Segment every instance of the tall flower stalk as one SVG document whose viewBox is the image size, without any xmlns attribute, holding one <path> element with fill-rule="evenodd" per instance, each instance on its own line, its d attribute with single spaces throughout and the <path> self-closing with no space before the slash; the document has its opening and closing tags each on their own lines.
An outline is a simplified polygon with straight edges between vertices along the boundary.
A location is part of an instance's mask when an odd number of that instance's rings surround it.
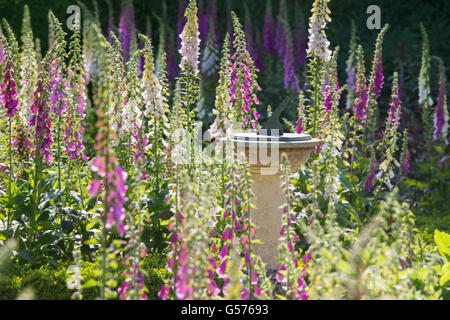
<svg viewBox="0 0 450 320">
<path fill-rule="evenodd" d="M 381 149 L 384 155 L 383 160 L 379 166 L 380 170 L 375 177 L 384 183 L 391 191 L 393 187 L 391 181 L 394 177 L 394 172 L 392 166 L 392 164 L 400 168 L 400 165 L 394 156 L 396 151 L 398 150 L 397 142 L 398 138 L 398 128 L 400 123 L 401 109 L 401 101 L 399 97 L 398 74 L 396 71 L 393 76 L 393 81 L 389 113 L 386 122 Z M 375 193 L 378 193 L 379 187 Z"/>
<path fill-rule="evenodd" d="M 367 124 L 367 128 L 364 133 L 364 139 L 366 140 L 374 135 L 376 124 L 376 120 L 378 116 L 378 107 L 377 99 L 379 98 L 384 82 L 383 70 L 382 63 L 382 47 L 384 36 L 390 26 L 387 23 L 380 31 L 377 37 L 375 48 L 374 56 L 373 56 L 371 73 L 368 80 L 368 97 Z"/>
<path fill-rule="evenodd" d="M 305 101 L 304 93 L 301 89 L 299 92 L 299 100 L 297 112 L 296 131 L 297 134 L 299 134 L 306 130 L 307 120 L 306 118 Z"/>
<path fill-rule="evenodd" d="M 133 1 L 132 0 L 128 0 L 123 2 L 122 6 L 122 10 L 119 23 L 119 35 L 123 50 L 124 59 L 127 60 L 137 48 L 136 30 L 135 21 Z"/>
<path fill-rule="evenodd" d="M 181 55 L 181 60 L 180 64 L 181 74 L 177 81 L 179 83 L 181 90 L 180 102 L 182 103 L 185 124 L 189 131 L 189 137 L 192 142 L 194 138 L 193 126 L 196 114 L 196 105 L 199 98 L 199 53 L 200 47 L 199 30 L 197 14 L 196 0 L 190 0 L 189 6 L 187 7 L 185 15 L 188 18 L 183 31 L 180 36 L 181 40 L 181 47 L 179 51 Z M 194 161 L 194 150 L 190 145 L 189 156 L 190 165 L 193 165 Z"/>
<path fill-rule="evenodd" d="M 424 131 L 425 137 L 427 138 L 431 137 L 432 126 L 430 122 L 431 117 L 432 113 L 431 108 L 433 104 L 433 99 L 431 98 L 430 79 L 430 75 L 429 73 L 431 61 L 429 50 L 429 43 L 428 36 L 424 27 L 421 22 L 420 27 L 423 41 L 422 46 L 422 59 L 420 72 L 418 80 L 418 88 L 419 98 L 418 103 L 422 111 L 422 123 Z"/>
<path fill-rule="evenodd" d="M 331 57 L 331 52 L 328 48 L 329 42 L 326 37 L 325 31 L 327 22 L 331 22 L 330 13 L 327 4 L 330 0 L 315 0 L 312 10 L 312 14 L 309 23 L 309 40 L 308 44 L 307 55 L 310 59 L 309 64 L 309 75 L 308 73 L 309 83 L 310 105 L 309 109 L 310 117 L 310 124 L 309 129 L 313 137 L 318 135 L 321 125 L 321 112 L 323 100 L 322 91 L 322 82 L 325 66 L 329 61 Z"/>
<path fill-rule="evenodd" d="M 78 167 L 78 161 L 80 157 L 85 161 L 87 161 L 87 157 L 83 153 L 85 147 L 83 143 L 82 136 L 84 128 L 80 122 L 85 118 L 86 96 L 86 78 L 82 64 L 81 38 L 80 29 L 76 28 L 71 38 L 69 49 L 69 57 L 70 57 L 68 69 L 69 94 L 69 100 L 66 115 L 66 120 L 65 135 L 63 139 L 66 144 L 65 152 L 70 160 L 75 162 Z"/>
<path fill-rule="evenodd" d="M 33 100 L 33 94 L 36 88 L 37 68 L 37 64 L 36 55 L 34 47 L 34 42 L 28 6 L 25 4 L 21 41 L 22 39 L 22 49 L 20 53 L 21 69 L 20 73 L 21 85 L 20 95 L 21 105 L 20 114 L 23 122 L 29 121 L 30 116 L 28 112 L 30 106 Z"/>
<path fill-rule="evenodd" d="M 62 120 L 67 108 L 66 89 L 67 83 L 64 78 L 65 64 L 63 59 L 62 59 L 65 54 L 65 48 L 66 44 L 65 37 L 66 33 L 62 30 L 62 24 L 57 19 L 51 11 L 49 17 L 51 24 L 54 29 L 53 33 L 54 37 L 53 42 L 53 46 L 52 59 L 50 68 L 51 80 L 51 89 L 52 93 L 51 100 L 51 109 L 57 117 L 57 151 L 58 173 L 58 189 L 61 190 L 61 136 L 62 127 L 61 129 Z"/>
<path fill-rule="evenodd" d="M 297 215 L 292 208 L 295 204 L 294 187 L 290 179 L 291 175 L 291 170 L 289 166 L 286 154 L 284 152 L 281 159 L 282 175 L 282 188 L 286 198 L 286 203 L 283 207 L 282 226 L 280 233 L 279 258 L 280 266 L 276 275 L 276 280 L 282 284 L 288 299 L 303 300 L 309 299 L 306 292 L 306 283 L 304 279 L 306 275 L 306 269 L 305 265 L 308 260 L 300 258 L 300 254 L 296 247 L 300 240 L 295 230 Z"/>
<path fill-rule="evenodd" d="M 356 68 L 357 41 L 358 39 L 356 33 L 356 29 L 354 21 L 352 19 L 351 29 L 351 33 L 349 47 L 349 52 L 348 50 L 349 55 L 346 64 L 347 81 L 346 79 L 347 86 L 346 109 L 350 110 L 353 105 L 354 99 L 354 93 L 356 78 Z"/>
<path fill-rule="evenodd" d="M 279 10 L 278 10 L 276 27 L 275 32 L 275 46 L 277 50 L 279 58 L 283 59 L 284 55 L 285 43 L 286 40 L 285 35 L 285 29 L 284 29 L 287 19 L 287 9 L 285 0 L 281 0 L 279 6 Z"/>
<path fill-rule="evenodd" d="M 126 214 L 125 204 L 128 200 L 126 195 L 128 188 L 126 184 L 128 175 L 121 167 L 111 147 L 112 142 L 117 140 L 117 135 L 110 125 L 109 121 L 111 112 L 114 108 L 118 98 L 110 94 L 104 94 L 105 91 L 112 91 L 117 86 L 115 70 L 113 69 L 102 68 L 99 75 L 100 83 L 99 81 L 98 94 L 99 104 L 97 112 L 98 120 L 96 124 L 97 131 L 95 148 L 96 156 L 91 165 L 91 169 L 94 175 L 94 178 L 89 186 L 88 192 L 90 196 L 102 199 L 103 211 L 101 218 L 103 228 L 102 233 L 102 253 L 100 259 L 101 268 L 100 283 L 100 299 L 103 299 L 114 296 L 114 292 L 110 288 L 112 282 L 116 282 L 116 279 L 111 279 L 109 259 L 109 249 L 108 232 L 116 231 L 123 236 L 129 227 L 125 224 Z M 103 36 L 100 34 L 98 40 L 102 47 L 107 49 L 100 52 L 99 62 L 103 67 L 114 62 L 116 57 L 116 53 Z"/>
<path fill-rule="evenodd" d="M 213 110 L 213 113 L 216 117 L 210 129 L 211 141 L 225 137 L 232 125 L 232 123 L 235 113 L 233 112 L 229 90 L 231 82 L 231 78 L 229 72 L 231 65 L 230 51 L 229 34 L 226 34 L 223 45 L 221 63 L 220 61 L 219 81 L 216 90 L 215 106 Z"/>
<path fill-rule="evenodd" d="M 287 21 L 283 21 L 285 33 L 284 49 L 283 50 L 284 55 L 283 59 L 284 75 L 284 88 L 287 90 L 291 89 L 296 91 L 300 91 L 299 84 L 299 80 L 295 73 L 295 66 L 293 36 Z"/>
<path fill-rule="evenodd" d="M 0 25 L 0 69 L 3 73 L 3 67 L 6 60 L 6 39 L 3 33 L 3 30 L 1 24 Z M 2 73 L 1 73 L 0 72 L 0 76 L 2 76 Z"/>
<path fill-rule="evenodd" d="M 145 59 L 144 70 L 142 79 L 143 91 L 142 95 L 146 106 L 145 107 L 144 114 L 148 121 L 147 125 L 149 129 L 149 134 L 144 139 L 150 142 L 150 146 L 154 160 L 155 170 L 155 189 L 159 191 L 159 185 L 161 172 L 160 167 L 164 154 L 162 147 L 167 147 L 168 143 L 165 139 L 164 132 L 168 132 L 169 130 L 167 115 L 168 116 L 167 93 L 163 91 L 165 90 L 165 81 L 162 79 L 158 79 L 154 62 L 152 45 L 151 40 L 141 34 L 140 36 L 143 40 L 145 45 L 144 50 L 144 55 Z"/>
<path fill-rule="evenodd" d="M 15 34 L 12 28 L 6 19 L 3 19 L 2 21 L 6 32 L 5 36 L 2 42 L 4 42 L 4 46 L 8 47 L 9 55 L 12 60 L 13 64 L 18 68 L 21 66 L 20 55 L 19 45 Z M 16 71 L 14 79 L 20 90 L 20 73 Z"/>
<path fill-rule="evenodd" d="M 307 56 L 306 50 L 307 42 L 305 26 L 304 17 L 302 10 L 299 6 L 297 0 L 295 8 L 296 13 L 295 17 L 298 22 L 293 30 L 294 34 L 294 43 L 295 51 L 294 49 L 295 65 L 295 69 L 298 70 L 306 63 L 306 54 Z"/>
<path fill-rule="evenodd" d="M 361 127 L 365 121 L 367 117 L 366 113 L 368 105 L 368 87 L 366 83 L 365 73 L 364 58 L 364 54 L 362 48 L 362 46 L 358 46 L 357 57 L 358 72 L 357 73 L 357 80 L 355 84 L 355 92 L 356 96 L 353 107 L 355 120 L 355 127 Z"/>
<path fill-rule="evenodd" d="M 445 70 L 442 59 L 438 57 L 435 57 L 438 62 L 439 68 L 439 89 L 436 106 L 434 114 L 434 126 L 433 139 L 438 139 L 442 138 L 446 145 L 448 142 L 447 138 L 449 125 L 448 124 L 449 118 L 447 104 L 447 93 L 446 89 L 447 81 L 446 77 Z"/>
<path fill-rule="evenodd" d="M 33 147 L 31 156 L 34 160 L 34 169 L 32 201 L 33 205 L 33 214 L 36 216 L 40 199 L 40 186 L 42 178 L 42 167 L 45 161 L 48 165 L 52 160 L 52 156 L 50 149 L 53 143 L 51 112 L 49 104 L 51 96 L 51 85 L 50 81 L 51 75 L 49 71 L 52 58 L 52 53 L 50 50 L 40 63 L 36 90 L 34 94 L 34 101 L 30 108 L 31 113 L 32 115 L 28 124 L 33 128 L 32 133 L 34 137 Z"/>
<path fill-rule="evenodd" d="M 264 46 L 271 56 L 273 58 L 274 58 L 276 53 L 275 42 L 275 36 L 274 32 L 275 28 L 275 22 L 273 16 L 271 1 L 272 0 L 267 0 L 266 5 L 266 9 L 264 23 L 263 38 L 264 42 Z"/>
<path fill-rule="evenodd" d="M 230 90 L 230 104 L 232 102 L 237 114 L 237 118 L 236 120 L 241 122 L 241 126 L 245 129 L 250 127 L 255 131 L 259 130 L 257 122 L 260 116 L 253 104 L 260 104 L 254 90 L 261 90 L 257 82 L 257 70 L 254 65 L 253 61 L 248 51 L 244 32 L 238 18 L 233 11 L 232 14 L 234 33 L 234 40 L 233 44 L 234 52 L 231 58 L 232 62 L 230 74 L 231 79 Z"/>
<path fill-rule="evenodd" d="M 12 147 L 13 147 L 12 140 L 12 126 L 13 118 L 18 111 L 19 99 L 17 92 L 17 85 L 14 79 L 15 77 L 15 66 L 7 50 L 7 54 L 5 67 L 3 71 L 4 78 L 0 87 L 0 100 L 1 104 L 5 107 L 6 111 L 6 115 L 8 119 L 8 124 L 9 164 L 9 171 L 8 194 L 8 210 L 7 221 L 6 225 L 9 227 L 13 205 L 11 199 L 12 195 L 11 190 L 13 174 Z"/>
</svg>

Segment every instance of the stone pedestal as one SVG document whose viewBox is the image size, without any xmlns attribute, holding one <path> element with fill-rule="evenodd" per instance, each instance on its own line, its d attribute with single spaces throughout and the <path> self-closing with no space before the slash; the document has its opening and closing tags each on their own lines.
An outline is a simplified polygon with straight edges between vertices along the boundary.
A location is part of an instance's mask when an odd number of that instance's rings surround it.
<svg viewBox="0 0 450 320">
<path fill-rule="evenodd" d="M 250 170 L 252 178 L 252 189 L 254 196 L 252 203 L 257 207 L 251 210 L 251 218 L 253 223 L 258 227 L 256 230 L 256 239 L 260 240 L 263 244 L 254 244 L 253 247 L 256 254 L 259 255 L 269 268 L 273 269 L 277 268 L 278 249 L 281 225 L 282 213 L 281 206 L 287 201 L 281 187 L 281 156 L 284 152 L 287 156 L 292 173 L 296 171 L 299 167 L 307 161 L 311 153 L 314 149 L 321 141 L 317 139 L 311 139 L 308 135 L 290 134 L 286 134 L 278 138 L 274 137 L 260 136 L 255 134 L 236 134 L 232 135 L 231 142 L 233 140 L 236 153 L 244 153 L 246 158 L 250 165 Z M 247 137 L 251 135 L 251 139 Z"/>
</svg>

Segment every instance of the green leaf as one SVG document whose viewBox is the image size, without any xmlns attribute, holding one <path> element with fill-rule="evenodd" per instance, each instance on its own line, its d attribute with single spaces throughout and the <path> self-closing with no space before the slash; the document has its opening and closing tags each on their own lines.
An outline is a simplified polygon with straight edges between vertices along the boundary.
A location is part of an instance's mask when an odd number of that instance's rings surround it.
<svg viewBox="0 0 450 320">
<path fill-rule="evenodd" d="M 450 281 L 450 263 L 446 263 L 442 268 L 441 274 L 442 273 L 440 281 L 440 285 L 443 286 L 448 282 Z"/>
<path fill-rule="evenodd" d="M 439 251 L 444 258 L 447 262 L 450 262 L 450 235 L 444 232 L 438 231 L 440 230 L 435 230 L 434 236 L 434 240 L 436 244 L 438 247 Z"/>
<path fill-rule="evenodd" d="M 55 267 L 58 267 L 59 265 L 57 261 L 55 259 L 51 258 L 46 258 L 43 260 L 48 262 Z"/>
<path fill-rule="evenodd" d="M 338 211 L 343 210 L 349 213 L 350 216 L 360 225 L 362 225 L 362 222 L 360 217 L 353 207 L 349 202 L 344 200 L 344 201 L 339 202 L 336 207 Z"/>
<path fill-rule="evenodd" d="M 93 279 L 89 279 L 89 280 L 85 282 L 82 286 L 83 289 L 94 287 L 99 285 L 98 281 L 97 281 Z"/>
<path fill-rule="evenodd" d="M 86 210 L 88 211 L 92 210 L 95 206 L 97 202 L 97 197 L 94 197 L 90 199 L 87 205 L 87 206 Z"/>
<path fill-rule="evenodd" d="M 86 231 L 88 231 L 95 227 L 97 223 L 97 220 L 92 220 L 94 221 L 89 222 L 87 226 L 86 227 Z"/>
<path fill-rule="evenodd" d="M 20 206 L 24 205 L 24 204 L 28 197 L 26 193 L 21 193 L 17 194 L 14 198 L 14 201 L 16 205 L 16 206 Z"/>
<path fill-rule="evenodd" d="M 33 250 L 26 249 L 19 251 L 17 254 L 17 256 L 23 259 L 29 263 L 32 263 L 36 261 Z"/>
<path fill-rule="evenodd" d="M 0 240 L 6 240 L 12 237 L 12 235 L 13 231 L 10 229 L 6 230 L 0 230 Z"/>
<path fill-rule="evenodd" d="M 406 179 L 402 181 L 403 184 L 409 186 L 415 186 L 422 190 L 424 189 L 425 185 L 421 182 L 417 180 L 410 179 Z"/>
<path fill-rule="evenodd" d="M 100 243 L 98 239 L 94 238 L 92 238 L 84 242 L 85 245 L 91 245 Z"/>
<path fill-rule="evenodd" d="M 71 220 L 63 219 L 62 218 L 61 225 L 61 226 L 63 230 L 66 234 L 70 234 L 73 230 L 73 222 Z"/>
<path fill-rule="evenodd" d="M 37 243 L 41 245 L 50 244 L 57 240 L 62 238 L 62 236 L 59 232 L 55 232 L 51 230 L 47 232 L 45 232 L 39 236 Z"/>
<path fill-rule="evenodd" d="M 438 145 L 436 145 L 434 146 L 435 150 L 439 153 L 442 153 L 442 147 Z"/>
</svg>

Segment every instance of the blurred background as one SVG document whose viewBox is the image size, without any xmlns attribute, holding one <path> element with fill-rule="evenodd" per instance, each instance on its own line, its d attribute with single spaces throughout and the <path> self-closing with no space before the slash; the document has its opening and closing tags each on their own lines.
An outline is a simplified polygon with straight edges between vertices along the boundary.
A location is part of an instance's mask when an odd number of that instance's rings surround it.
<svg viewBox="0 0 450 320">
<path fill-rule="evenodd" d="M 416 0 L 395 1 L 389 0 L 332 0 L 329 4 L 332 20 L 328 27 L 327 33 L 331 50 L 340 45 L 338 65 L 340 82 L 344 84 L 347 77 L 345 70 L 349 47 L 352 20 L 356 27 L 357 43 L 363 46 L 367 63 L 365 69 L 369 72 L 375 41 L 379 30 L 369 30 L 366 26 L 366 21 L 369 16 L 366 12 L 368 5 L 378 5 L 381 10 L 381 26 L 389 22 L 390 27 L 385 37 L 383 47 L 383 62 L 385 83 L 390 83 L 394 71 L 399 71 L 403 104 L 407 108 L 406 113 L 412 113 L 408 120 L 413 124 L 417 107 L 417 79 L 419 74 L 421 59 L 421 35 L 418 23 L 423 22 L 430 40 L 430 53 L 442 57 L 445 66 L 449 64 L 450 46 L 450 1 L 446 0 L 426 1 Z M 179 56 L 176 50 L 177 42 L 177 24 L 188 0 L 133 0 L 137 31 L 151 35 L 156 51 L 160 43 L 161 18 L 166 32 L 166 49 L 168 56 L 169 77 L 173 79 L 176 75 Z M 234 10 L 241 19 L 247 33 L 251 30 L 254 44 L 252 55 L 265 55 L 262 36 L 267 5 L 271 4 L 271 13 L 276 23 L 280 8 L 281 0 L 198 0 L 199 14 L 207 15 L 211 4 L 215 4 L 218 43 L 223 40 L 226 31 L 230 28 L 229 15 L 230 10 Z M 29 5 L 34 36 L 41 39 L 43 53 L 47 49 L 48 27 L 47 12 L 51 9 L 62 22 L 69 16 L 66 12 L 68 5 L 77 4 L 74 0 L 47 1 L 43 0 L 0 0 L 0 17 L 7 19 L 14 29 L 16 34 L 20 34 L 24 4 Z M 260 84 L 263 90 L 260 96 L 263 121 L 266 116 L 263 112 L 269 104 L 274 108 L 281 103 L 292 105 L 296 104 L 296 93 L 285 91 L 283 87 L 283 68 L 281 60 L 272 64 L 269 75 L 267 59 L 261 57 L 263 65 L 260 75 Z M 307 45 L 308 21 L 313 0 L 285 0 L 288 23 L 292 33 L 296 56 L 304 54 Z M 123 1 L 115 0 L 97 0 L 99 16 L 105 34 L 108 28 L 108 22 L 112 18 L 114 28 L 117 32 Z M 205 122 L 212 122 L 212 116 L 209 112 L 213 104 L 215 81 L 205 82 L 203 90 L 205 109 Z M 296 69 L 301 88 L 305 88 L 306 67 L 300 64 Z M 380 99 L 380 108 L 386 111 L 390 92 L 386 84 Z M 295 106 L 284 113 L 287 118 L 295 117 Z M 94 12 L 95 6 L 94 1 L 84 0 L 84 4 Z M 432 72 L 432 82 L 437 83 L 438 72 Z M 437 85 L 432 84 L 433 95 L 437 96 Z M 431 69 L 438 70 L 434 64 Z M 408 119 L 408 115 L 402 119 Z M 218 53 L 220 57 L 220 47 Z"/>
</svg>

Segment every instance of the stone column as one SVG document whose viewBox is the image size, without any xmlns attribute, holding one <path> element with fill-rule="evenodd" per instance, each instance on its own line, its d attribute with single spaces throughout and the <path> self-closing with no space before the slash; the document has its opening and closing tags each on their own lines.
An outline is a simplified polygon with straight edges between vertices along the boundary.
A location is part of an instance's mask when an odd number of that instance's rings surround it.
<svg viewBox="0 0 450 320">
<path fill-rule="evenodd" d="M 252 175 L 252 191 L 254 195 L 253 203 L 256 208 L 251 210 L 251 221 L 257 226 L 255 238 L 260 240 L 263 244 L 252 244 L 254 252 L 261 257 L 266 264 L 268 268 L 275 269 L 277 264 L 278 249 L 281 225 L 281 211 L 280 207 L 285 203 L 285 196 L 281 188 L 281 174 L 263 176 L 259 175 Z"/>
</svg>

